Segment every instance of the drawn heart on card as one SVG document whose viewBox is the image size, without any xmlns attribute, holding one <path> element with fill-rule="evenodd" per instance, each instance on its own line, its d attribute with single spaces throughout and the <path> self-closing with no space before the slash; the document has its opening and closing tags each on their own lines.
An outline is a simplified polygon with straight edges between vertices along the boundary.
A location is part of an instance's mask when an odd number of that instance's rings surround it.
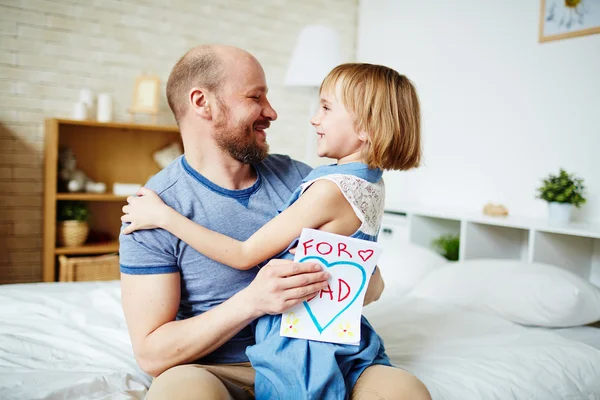
<svg viewBox="0 0 600 400">
<path fill-rule="evenodd" d="M 358 254 L 363 261 L 364 262 L 365 262 L 374 254 L 374 250 L 370 249 L 366 250 L 360 250 L 359 249 Z"/>
<path fill-rule="evenodd" d="M 342 304 L 340 304 L 341 309 L 331 318 L 327 322 L 327 317 L 317 316 L 318 312 L 315 312 L 307 301 L 304 301 L 303 304 L 319 333 L 321 333 L 326 329 L 342 314 L 354 303 L 361 293 L 366 283 L 367 278 L 365 269 L 359 264 L 347 261 L 340 261 L 329 263 L 323 258 L 315 256 L 308 256 L 301 259 L 299 262 L 303 262 L 311 260 L 316 260 L 328 269 L 339 267 L 347 268 L 348 267 L 356 268 L 360 271 L 362 279 L 360 286 L 351 300 L 342 307 Z M 367 259 L 372 255 L 371 253 Z M 374 252 L 370 250 L 372 254 Z"/>
</svg>

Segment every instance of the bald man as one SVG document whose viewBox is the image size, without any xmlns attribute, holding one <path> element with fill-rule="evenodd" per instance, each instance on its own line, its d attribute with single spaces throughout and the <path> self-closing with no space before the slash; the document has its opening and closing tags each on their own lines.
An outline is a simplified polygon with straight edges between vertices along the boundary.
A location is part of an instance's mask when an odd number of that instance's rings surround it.
<svg viewBox="0 0 600 400">
<path fill-rule="evenodd" d="M 120 236 L 121 287 L 123 307 L 136 359 L 142 369 L 155 378 L 149 392 L 149 399 L 253 399 L 254 371 L 245 354 L 246 347 L 254 344 L 254 336 L 249 324 L 264 314 L 278 314 L 310 298 L 327 285 L 328 276 L 319 265 L 272 259 L 264 268 L 240 271 L 211 260 L 164 230 L 153 229 Z M 146 186 L 158 193 L 164 202 L 193 221 L 243 242 L 275 215 L 310 171 L 310 167 L 282 155 L 269 155 L 265 131 L 278 116 L 267 99 L 267 87 L 264 72 L 259 62 L 248 52 L 229 46 L 206 45 L 194 48 L 184 55 L 173 68 L 167 83 L 167 98 L 181 131 L 184 154 L 151 179 Z M 402 370 L 383 366 L 371 366 L 361 375 L 353 391 L 353 398 L 374 399 L 430 399 L 427 390 L 419 380 Z M 378 298 L 383 286 L 380 274 L 372 277 L 366 301 Z"/>
</svg>

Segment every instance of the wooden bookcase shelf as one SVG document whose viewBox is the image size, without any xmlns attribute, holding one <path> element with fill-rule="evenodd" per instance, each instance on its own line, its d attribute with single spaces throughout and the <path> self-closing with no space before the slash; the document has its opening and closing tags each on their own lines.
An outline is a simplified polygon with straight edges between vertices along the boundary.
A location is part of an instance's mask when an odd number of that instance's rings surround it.
<svg viewBox="0 0 600 400">
<path fill-rule="evenodd" d="M 107 193 L 102 194 L 84 193 L 56 193 L 56 200 L 81 201 L 114 201 L 123 203 L 126 202 L 127 196 L 118 196 L 113 194 Z"/>
<path fill-rule="evenodd" d="M 44 230 L 43 259 L 43 280 L 47 282 L 57 281 L 58 273 L 57 255 L 66 255 L 70 256 L 104 254 L 119 252 L 118 237 L 121 224 L 120 218 L 122 206 L 126 203 L 126 196 L 117 196 L 111 193 L 114 182 L 144 184 L 150 177 L 159 171 L 159 167 L 153 159 L 153 153 L 176 141 L 181 141 L 178 127 L 116 123 L 102 123 L 94 121 L 79 121 L 60 119 L 46 119 L 45 124 Z M 91 214 L 89 223 L 92 231 L 107 233 L 111 240 L 101 243 L 89 243 L 76 247 L 56 247 L 56 210 L 58 201 L 87 201 Z M 68 147 L 72 149 L 77 159 L 77 166 L 92 179 L 106 184 L 107 192 L 102 194 L 84 193 L 57 193 L 59 148 Z"/>
<path fill-rule="evenodd" d="M 72 247 L 55 247 L 55 254 L 72 255 L 96 254 L 113 253 L 118 252 L 119 248 L 119 241 L 112 241 L 110 242 L 97 243 L 87 244 L 82 246 Z"/>
</svg>

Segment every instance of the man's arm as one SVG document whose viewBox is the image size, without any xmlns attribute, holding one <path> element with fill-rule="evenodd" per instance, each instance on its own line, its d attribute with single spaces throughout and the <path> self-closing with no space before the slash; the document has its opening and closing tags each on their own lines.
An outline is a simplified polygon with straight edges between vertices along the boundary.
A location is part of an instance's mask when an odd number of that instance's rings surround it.
<svg viewBox="0 0 600 400">
<path fill-rule="evenodd" d="M 258 274 L 250 285 L 220 305 L 198 316 L 183 320 L 175 321 L 180 299 L 180 278 L 179 273 L 148 275 L 135 275 L 121 274 L 122 303 L 136 359 L 141 368 L 150 375 L 155 376 L 174 366 L 192 362 L 212 352 L 226 342 L 254 319 L 266 314 L 278 314 L 310 298 L 319 291 L 327 286 L 328 273 L 323 271 L 319 265 L 308 263 L 295 263 L 285 260 L 271 260 Z"/>
</svg>

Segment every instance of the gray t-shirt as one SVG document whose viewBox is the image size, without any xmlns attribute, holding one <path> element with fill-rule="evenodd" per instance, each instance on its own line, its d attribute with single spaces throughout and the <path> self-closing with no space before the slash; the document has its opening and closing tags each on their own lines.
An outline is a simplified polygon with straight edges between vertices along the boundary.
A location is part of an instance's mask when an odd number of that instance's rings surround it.
<svg viewBox="0 0 600 400">
<path fill-rule="evenodd" d="M 210 229 L 239 240 L 244 241 L 277 214 L 277 210 L 285 203 L 312 168 L 283 155 L 270 155 L 265 161 L 255 166 L 257 180 L 251 187 L 241 190 L 229 190 L 215 185 L 192 168 L 183 155 L 150 179 L 146 186 L 159 194 L 164 202 L 186 217 Z M 157 274 L 181 272 L 181 299 L 177 319 L 183 319 L 198 315 L 220 304 L 245 287 L 252 281 L 258 271 L 256 267 L 246 271 L 237 270 L 219 263 L 201 254 L 173 235 L 162 229 L 136 231 L 129 235 L 120 235 L 120 254 L 121 272 L 128 274 Z M 198 361 L 204 363 L 231 363 L 248 361 L 244 351 L 247 346 L 254 344 L 254 338 L 250 327 L 246 327 L 216 351 Z"/>
</svg>

